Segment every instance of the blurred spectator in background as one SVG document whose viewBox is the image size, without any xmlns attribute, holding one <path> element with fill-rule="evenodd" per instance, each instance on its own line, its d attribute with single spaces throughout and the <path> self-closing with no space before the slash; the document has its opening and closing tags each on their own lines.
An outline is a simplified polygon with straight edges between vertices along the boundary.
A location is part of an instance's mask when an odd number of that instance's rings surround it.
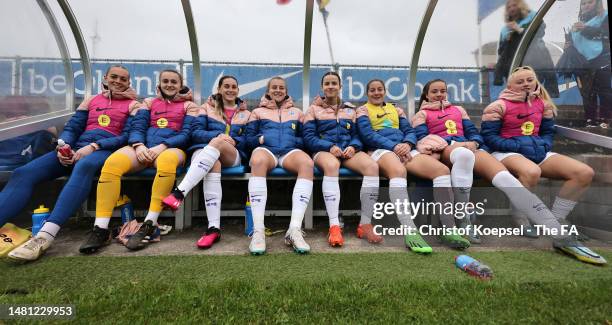
<svg viewBox="0 0 612 325">
<path fill-rule="evenodd" d="M 587 127 L 600 127 L 606 129 L 611 125 L 612 113 L 611 67 L 608 13 L 605 9 L 601 0 L 582 0 L 580 4 L 579 21 L 574 23 L 569 33 L 566 34 L 565 50 L 557 65 L 558 71 L 566 78 L 575 77 L 583 100 Z"/>
<path fill-rule="evenodd" d="M 535 16 L 536 13 L 530 9 L 524 0 L 507 0 L 505 7 L 505 25 L 501 30 L 498 48 L 498 59 L 495 69 L 495 74 L 494 85 L 503 85 L 504 79 L 508 76 L 512 60 L 517 49 L 523 34 Z M 553 62 L 549 52 L 543 40 L 546 25 L 542 23 L 532 41 L 522 64 L 532 66 L 536 71 L 541 83 L 553 98 L 559 97 L 558 84 Z"/>
</svg>

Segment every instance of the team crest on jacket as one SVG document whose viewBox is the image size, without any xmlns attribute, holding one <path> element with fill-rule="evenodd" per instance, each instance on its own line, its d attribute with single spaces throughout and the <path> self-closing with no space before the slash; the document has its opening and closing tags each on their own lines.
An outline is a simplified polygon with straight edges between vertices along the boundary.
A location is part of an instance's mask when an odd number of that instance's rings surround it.
<svg viewBox="0 0 612 325">
<path fill-rule="evenodd" d="M 162 118 L 158 119 L 156 123 L 159 128 L 166 128 L 168 125 L 168 120 L 165 118 Z"/>
<path fill-rule="evenodd" d="M 523 135 L 532 135 L 534 131 L 535 126 L 533 122 L 529 121 L 525 121 L 521 126 L 521 130 Z"/>
<path fill-rule="evenodd" d="M 106 115 L 107 114 L 103 114 L 98 117 L 98 124 L 101 126 L 106 127 L 110 125 L 111 120 L 110 116 Z"/>
<path fill-rule="evenodd" d="M 294 130 L 296 130 L 296 124 L 295 123 L 291 123 L 291 128 Z"/>
</svg>

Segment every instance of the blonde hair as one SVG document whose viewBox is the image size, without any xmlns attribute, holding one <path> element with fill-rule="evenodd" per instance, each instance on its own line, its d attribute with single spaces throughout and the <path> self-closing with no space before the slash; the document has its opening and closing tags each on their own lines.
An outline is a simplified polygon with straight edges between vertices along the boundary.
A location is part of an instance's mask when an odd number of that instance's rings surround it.
<svg viewBox="0 0 612 325">
<path fill-rule="evenodd" d="M 504 14 L 504 18 L 506 23 L 513 21 L 516 21 L 525 18 L 529 14 L 530 10 L 529 6 L 527 4 L 524 0 L 508 0 L 504 8 L 505 10 Z M 511 18 L 508 13 L 507 8 L 507 4 L 511 1 L 516 1 L 518 6 L 520 10 L 520 16 L 515 19 L 511 19 Z"/>
<path fill-rule="evenodd" d="M 534 69 L 530 66 L 519 66 L 513 70 L 508 79 L 508 88 L 511 81 L 514 77 L 518 73 L 523 70 L 528 70 L 532 72 L 535 77 L 537 86 L 540 90 L 540 97 L 544 102 L 552 107 L 554 115 L 557 116 L 557 108 L 548 92 L 544 86 L 540 82 Z"/>
</svg>

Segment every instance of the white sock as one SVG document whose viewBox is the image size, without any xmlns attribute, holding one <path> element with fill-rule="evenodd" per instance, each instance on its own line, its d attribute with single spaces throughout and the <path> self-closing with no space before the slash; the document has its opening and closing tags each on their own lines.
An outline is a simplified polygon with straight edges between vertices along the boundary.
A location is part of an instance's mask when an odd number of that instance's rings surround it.
<svg viewBox="0 0 612 325">
<path fill-rule="evenodd" d="M 363 179 L 360 193 L 361 207 L 361 213 L 360 224 L 371 224 L 372 217 L 374 210 L 374 204 L 378 201 L 379 193 L 379 176 L 364 176 Z"/>
<path fill-rule="evenodd" d="M 95 219 L 94 226 L 97 226 L 102 229 L 108 229 L 111 218 L 106 218 L 96 217 Z"/>
<path fill-rule="evenodd" d="M 313 183 L 314 181 L 302 178 L 297 178 L 292 197 L 292 206 L 291 219 L 290 223 L 289 228 L 301 228 L 304 215 L 308 205 L 312 193 Z"/>
<path fill-rule="evenodd" d="M 60 229 L 60 226 L 54 223 L 50 222 L 45 222 L 39 231 L 36 236 L 38 238 L 43 238 L 50 242 L 54 240 L 56 236 Z"/>
<path fill-rule="evenodd" d="M 553 214 L 539 198 L 528 190 L 513 176 L 507 171 L 501 171 L 493 177 L 492 184 L 497 188 L 504 192 L 514 206 L 528 217 L 532 223 L 536 224 L 543 225 L 549 228 L 556 228 L 558 234 L 561 234 L 561 226 Z M 555 238 L 567 237 L 565 236 L 552 236 Z"/>
<path fill-rule="evenodd" d="M 450 175 L 443 175 L 437 177 L 433 179 L 433 196 L 435 201 L 440 203 L 443 205 L 447 202 L 454 203 L 453 197 L 453 193 Z M 454 227 L 455 225 L 454 215 L 449 213 L 444 213 L 444 208 L 440 213 L 439 218 L 441 224 L 447 227 Z"/>
<path fill-rule="evenodd" d="M 324 176 L 322 183 L 322 191 L 324 198 L 327 214 L 328 212 L 330 227 L 334 225 L 340 225 L 338 217 L 339 209 L 340 198 L 339 177 Z"/>
<path fill-rule="evenodd" d="M 220 154 L 219 150 L 209 145 L 208 145 L 201 150 L 195 153 L 188 171 L 185 175 L 181 183 L 176 187 L 184 194 L 186 194 L 194 188 L 212 168 L 214 164 L 219 158 Z"/>
<path fill-rule="evenodd" d="M 577 202 L 567 199 L 562 198 L 558 196 L 556 196 L 555 200 L 552 207 L 551 211 L 556 218 L 559 219 L 565 219 L 574 208 L 577 203 Z"/>
<path fill-rule="evenodd" d="M 214 227 L 220 230 L 220 220 L 221 206 L 222 196 L 221 177 L 221 173 L 210 173 L 205 176 L 203 184 L 203 190 L 206 210 L 207 214 L 208 222 L 208 227 Z"/>
<path fill-rule="evenodd" d="M 148 212 L 146 216 L 144 221 L 147 222 L 145 221 L 151 220 L 153 223 L 153 225 L 157 225 L 157 221 L 159 216 L 161 212 L 148 211 Z"/>
<path fill-rule="evenodd" d="M 266 178 L 264 177 L 251 176 L 249 179 L 248 184 L 249 199 L 250 201 L 253 219 L 254 230 L 265 230 L 264 219 L 267 197 L 267 189 Z"/>
<path fill-rule="evenodd" d="M 469 202 L 470 193 L 473 182 L 473 171 L 475 160 L 475 154 L 470 150 L 463 147 L 458 147 L 453 150 L 450 155 L 450 162 L 452 163 L 451 174 L 451 182 L 454 194 L 454 202 Z"/>
<path fill-rule="evenodd" d="M 409 198 L 407 190 L 407 182 L 406 178 L 391 178 L 389 181 L 389 195 L 391 203 L 395 204 L 398 200 L 403 208 L 405 202 L 409 202 Z M 401 225 L 406 226 L 415 227 L 414 221 L 412 220 L 410 212 L 403 211 L 397 211 L 397 217 Z"/>
</svg>

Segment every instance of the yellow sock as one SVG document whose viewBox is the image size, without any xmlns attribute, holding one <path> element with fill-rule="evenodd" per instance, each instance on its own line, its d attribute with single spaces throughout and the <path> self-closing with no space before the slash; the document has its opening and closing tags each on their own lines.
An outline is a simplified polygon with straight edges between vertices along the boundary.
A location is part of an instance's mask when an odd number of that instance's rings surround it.
<svg viewBox="0 0 612 325">
<path fill-rule="evenodd" d="M 157 172 L 155 176 L 152 188 L 151 200 L 149 210 L 155 212 L 161 212 L 162 209 L 161 200 L 169 194 L 173 188 L 176 176 L 176 170 L 180 162 L 178 154 L 172 150 L 167 150 L 162 152 L 157 159 Z"/>
<path fill-rule="evenodd" d="M 110 218 L 120 194 L 121 186 L 121 177 L 130 170 L 131 166 L 130 158 L 125 154 L 117 152 L 111 155 L 106 161 L 102 169 L 97 188 L 96 213 L 96 218 Z"/>
</svg>

